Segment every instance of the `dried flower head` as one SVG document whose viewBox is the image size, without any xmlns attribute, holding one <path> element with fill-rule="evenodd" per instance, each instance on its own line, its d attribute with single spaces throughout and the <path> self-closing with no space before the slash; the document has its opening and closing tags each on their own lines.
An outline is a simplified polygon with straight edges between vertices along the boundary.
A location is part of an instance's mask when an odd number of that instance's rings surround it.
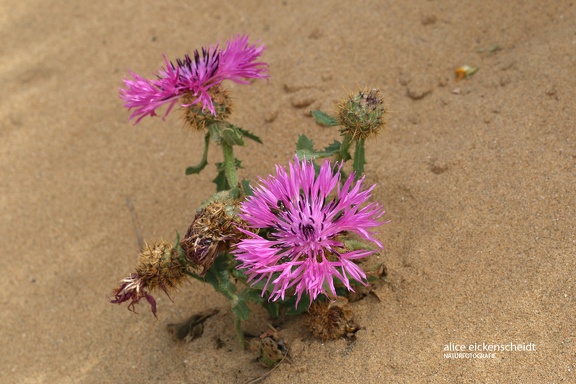
<svg viewBox="0 0 576 384">
<path fill-rule="evenodd" d="M 124 79 L 125 88 L 120 88 L 120 97 L 125 101 L 124 106 L 130 109 L 135 109 L 129 119 L 137 118 L 136 123 L 146 116 L 156 116 L 156 109 L 164 105 L 168 105 L 165 117 L 183 96 L 187 95 L 182 101 L 181 107 L 187 107 L 198 104 L 202 106 L 202 111 L 207 109 L 214 115 L 218 114 L 209 91 L 214 87 L 219 85 L 226 79 L 242 84 L 247 84 L 250 78 L 268 78 L 267 63 L 255 61 L 262 53 L 265 46 L 249 45 L 247 36 L 238 35 L 228 40 L 224 49 L 220 49 L 218 44 L 214 46 L 201 49 L 201 54 L 195 49 L 193 57 L 185 55 L 184 59 L 177 59 L 175 64 L 171 62 L 164 56 L 165 68 L 160 69 L 156 75 L 156 79 L 148 79 L 130 71 L 131 79 Z"/>
<path fill-rule="evenodd" d="M 248 225 L 237 216 L 238 201 L 234 200 L 215 200 L 206 205 L 206 207 L 198 211 L 184 238 L 180 243 L 180 245 L 184 251 L 188 260 L 198 267 L 196 273 L 200 276 L 204 276 L 215 260 L 219 253 L 229 251 L 232 245 L 236 243 L 242 238 L 247 237 L 237 228 L 243 228 L 247 229 Z"/>
<path fill-rule="evenodd" d="M 342 126 L 341 132 L 349 135 L 354 139 L 364 139 L 376 135 L 381 128 L 385 126 L 384 114 L 386 113 L 386 108 L 378 89 L 368 90 L 366 89 L 350 95 L 339 103 L 337 107 L 337 112 L 338 118 Z"/>
<path fill-rule="evenodd" d="M 261 365 L 267 368 L 273 368 L 282 362 L 288 356 L 288 347 L 284 339 L 281 335 L 281 333 L 273 329 L 269 329 L 258 337 L 255 337 L 249 340 L 248 349 L 252 352 L 256 352 L 259 356 L 255 359 Z"/>
<path fill-rule="evenodd" d="M 322 340 L 334 340 L 343 337 L 350 339 L 354 339 L 358 327 L 354 321 L 352 311 L 348 305 L 348 299 L 339 296 L 334 302 L 315 302 L 309 309 L 309 315 L 306 322 L 306 326 L 314 336 Z"/>
<path fill-rule="evenodd" d="M 156 317 L 156 302 L 153 296 L 149 292 L 159 288 L 169 296 L 169 291 L 180 285 L 185 276 L 184 272 L 185 267 L 181 265 L 178 259 L 177 251 L 168 243 L 164 241 L 158 241 L 151 246 L 147 245 L 142 250 L 136 272 L 121 281 L 121 285 L 115 289 L 112 294 L 111 303 L 120 304 L 124 302 L 129 301 L 128 309 L 135 312 L 135 304 L 138 304 L 142 298 L 145 298 L 151 307 L 152 312 Z"/>
<path fill-rule="evenodd" d="M 374 186 L 361 191 L 363 177 L 355 183 L 353 173 L 340 185 L 342 162 L 333 166 L 327 160 L 322 164 L 316 177 L 313 163 L 295 158 L 289 165 L 289 173 L 282 166 L 276 166 L 276 175 L 260 181 L 254 192 L 242 205 L 240 217 L 249 223 L 252 228 L 265 228 L 268 232 L 265 237 L 243 230 L 248 237 L 240 241 L 232 252 L 240 262 L 239 269 L 246 269 L 250 281 L 256 282 L 266 279 L 263 295 L 269 284 L 273 285 L 270 300 L 284 299 L 288 289 L 294 287 L 298 303 L 303 293 L 307 293 L 313 301 L 320 294 L 336 297 L 334 279 L 339 279 L 348 290 L 352 290 L 350 278 L 365 284 L 366 275 L 354 261 L 374 254 L 374 250 L 348 250 L 343 241 L 349 233 L 353 233 L 381 248 L 381 243 L 374 238 L 370 229 L 383 223 L 377 220 L 385 211 L 376 203 L 367 203 Z"/>
</svg>

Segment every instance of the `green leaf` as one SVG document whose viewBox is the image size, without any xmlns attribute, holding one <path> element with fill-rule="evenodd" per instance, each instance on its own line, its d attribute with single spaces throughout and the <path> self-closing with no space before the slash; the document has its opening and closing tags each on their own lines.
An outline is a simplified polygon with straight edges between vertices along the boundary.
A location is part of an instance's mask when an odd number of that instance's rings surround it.
<svg viewBox="0 0 576 384">
<path fill-rule="evenodd" d="M 274 319 L 279 317 L 280 307 L 278 303 L 276 302 L 270 302 L 266 300 L 265 299 L 262 303 L 263 307 L 267 310 L 270 316 L 270 317 Z"/>
<path fill-rule="evenodd" d="M 296 147 L 297 150 L 308 150 L 312 152 L 314 151 L 313 146 L 313 141 L 303 134 L 301 135 L 300 135 L 297 142 Z"/>
<path fill-rule="evenodd" d="M 298 140 L 296 147 L 297 148 L 296 153 L 298 158 L 301 159 L 305 158 L 310 160 L 326 158 L 336 156 L 336 160 L 342 160 L 346 161 L 352 158 L 348 151 L 349 145 L 344 145 L 347 143 L 342 143 L 336 140 L 331 144 L 324 148 L 324 150 L 315 150 L 313 146 L 313 142 L 307 137 L 305 135 L 301 135 Z"/>
<path fill-rule="evenodd" d="M 333 154 L 339 152 L 342 146 L 342 145 L 339 141 L 335 140 L 333 143 L 326 147 L 325 146 L 324 152 Z"/>
<path fill-rule="evenodd" d="M 296 153 L 298 159 L 303 160 L 303 159 L 312 160 L 316 159 L 318 157 L 318 153 L 316 152 L 311 151 L 303 149 L 304 150 L 297 150 Z"/>
<path fill-rule="evenodd" d="M 231 255 L 227 253 L 219 253 L 213 264 L 213 266 L 214 267 L 210 268 L 218 271 L 221 271 L 228 270 L 235 266 L 231 266 Z M 229 275 L 228 275 L 224 278 L 229 279 Z"/>
<path fill-rule="evenodd" d="M 249 320 L 248 319 L 250 314 L 250 310 L 248 305 L 245 299 L 240 296 L 237 296 L 237 300 L 236 301 L 233 305 L 232 307 L 232 311 L 237 318 L 243 321 Z"/>
<path fill-rule="evenodd" d="M 242 282 L 246 283 L 248 278 L 246 274 L 243 272 L 246 270 L 233 269 L 232 271 L 232 275 L 238 280 Z"/>
<path fill-rule="evenodd" d="M 204 278 L 206 282 L 213 286 L 214 289 L 218 292 L 220 292 L 219 285 L 219 281 L 217 275 L 217 273 L 215 273 L 213 268 L 210 268 L 205 275 Z"/>
<path fill-rule="evenodd" d="M 226 176 L 226 170 L 223 162 L 215 163 L 218 172 L 217 176 L 212 180 L 217 186 L 217 192 L 227 191 L 232 189 L 230 185 Z M 234 162 L 236 169 L 243 168 L 240 160 L 234 157 Z"/>
<path fill-rule="evenodd" d="M 226 178 L 226 176 L 223 167 L 221 170 L 219 166 L 223 163 L 217 163 L 218 172 L 217 176 L 212 180 L 216 185 L 217 192 L 228 190 L 230 189 L 230 187 Z"/>
<path fill-rule="evenodd" d="M 335 118 L 330 116 L 324 112 L 323 112 L 319 110 L 314 110 L 310 112 L 312 115 L 319 124 L 329 127 L 332 126 L 336 126 L 340 125 L 340 122 Z"/>
<path fill-rule="evenodd" d="M 230 189 L 228 193 L 228 198 L 231 199 L 238 199 L 241 195 L 241 191 L 239 187 L 235 187 L 235 188 Z M 230 210 L 226 209 L 227 212 L 232 212 L 233 211 L 233 207 L 231 211 L 228 211 Z M 232 206 L 228 205 L 225 207 L 228 208 Z M 229 213 L 230 216 L 232 216 L 232 213 Z"/>
<path fill-rule="evenodd" d="M 241 182 L 241 186 L 243 191 L 246 196 L 253 196 L 254 194 L 253 190 L 250 185 L 250 181 L 245 179 L 244 178 Z"/>
<path fill-rule="evenodd" d="M 202 158 L 198 165 L 187 167 L 185 173 L 187 175 L 195 174 L 199 174 L 207 165 L 208 164 L 207 159 L 208 150 L 210 138 L 210 133 L 206 133 L 204 141 L 204 148 Z"/>
<path fill-rule="evenodd" d="M 335 153 L 336 161 L 343 161 L 345 162 L 351 159 L 352 157 L 349 151 L 350 145 L 352 141 L 352 139 L 350 135 L 349 134 L 345 134 L 342 142 L 340 145 L 340 147 L 339 151 Z"/>
<path fill-rule="evenodd" d="M 261 144 L 263 144 L 260 138 L 254 134 L 247 130 L 240 128 L 241 127 L 236 127 L 236 128 L 242 135 L 242 136 L 250 139 Z"/>
<path fill-rule="evenodd" d="M 244 289 L 240 295 L 244 298 L 247 302 L 252 301 L 256 303 L 262 303 L 265 301 L 261 294 L 261 291 L 252 289 L 248 287 Z"/>
<path fill-rule="evenodd" d="M 223 295 L 234 303 L 236 302 L 238 297 L 236 294 L 236 287 L 230 279 L 230 274 L 228 271 L 228 264 L 229 260 L 227 254 L 219 254 L 213 264 L 204 277 L 205 281 L 213 286 L 215 290 Z"/>
<path fill-rule="evenodd" d="M 297 297 L 294 296 L 287 300 L 281 303 L 286 307 L 286 315 L 298 315 L 303 313 L 307 311 L 310 305 L 310 297 L 307 295 L 303 295 L 300 300 L 297 307 L 295 305 Z"/>
<path fill-rule="evenodd" d="M 190 166 L 186 168 L 185 173 L 187 175 L 195 174 L 199 174 L 208 164 L 208 162 L 202 162 L 195 166 Z"/>
<path fill-rule="evenodd" d="M 236 145 L 240 146 L 244 146 L 245 144 L 244 142 L 242 133 L 235 127 L 231 125 L 227 127 L 223 129 L 222 128 L 221 135 L 222 139 L 229 145 L 232 146 Z"/>
<path fill-rule="evenodd" d="M 215 123 L 214 123 L 208 126 L 208 133 L 211 139 L 216 143 L 220 143 L 221 141 L 221 130 L 219 124 Z"/>
<path fill-rule="evenodd" d="M 312 160 L 319 158 L 324 158 L 332 156 L 332 152 L 329 153 L 324 151 L 316 151 L 313 147 L 313 143 L 308 137 L 304 135 L 300 135 L 296 145 L 296 154 L 299 159 L 303 159 Z"/>
<path fill-rule="evenodd" d="M 219 270 L 219 275 L 220 287 L 223 293 L 226 293 L 231 296 L 236 292 L 236 288 L 234 284 L 230 281 L 230 276 L 228 271 L 226 270 Z"/>
<path fill-rule="evenodd" d="M 360 240 L 348 238 L 345 237 L 343 240 L 344 244 L 345 244 L 346 248 L 352 251 L 361 250 L 370 250 L 368 251 L 374 250 L 374 247 L 370 243 Z"/>
</svg>

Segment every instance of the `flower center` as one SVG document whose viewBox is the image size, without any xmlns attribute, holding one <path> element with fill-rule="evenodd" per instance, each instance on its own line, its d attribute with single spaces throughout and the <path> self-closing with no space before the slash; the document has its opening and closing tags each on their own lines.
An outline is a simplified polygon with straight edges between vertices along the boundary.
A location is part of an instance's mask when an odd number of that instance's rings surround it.
<svg viewBox="0 0 576 384">
<path fill-rule="evenodd" d="M 303 226 L 302 225 L 301 229 L 303 236 L 304 234 L 305 239 L 309 241 L 312 240 L 315 235 L 315 229 L 311 224 L 307 224 Z"/>
</svg>

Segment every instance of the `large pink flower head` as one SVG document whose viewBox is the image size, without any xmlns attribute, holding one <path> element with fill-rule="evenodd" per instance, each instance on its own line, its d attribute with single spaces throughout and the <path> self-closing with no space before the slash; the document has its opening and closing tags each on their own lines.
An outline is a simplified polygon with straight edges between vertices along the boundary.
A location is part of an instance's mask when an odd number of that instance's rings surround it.
<svg viewBox="0 0 576 384">
<path fill-rule="evenodd" d="M 247 84 L 251 78 L 268 78 L 268 68 L 266 63 L 256 61 L 265 49 L 264 45 L 249 45 L 247 36 L 238 35 L 227 41 L 225 49 L 220 49 L 218 45 L 207 48 L 202 48 L 201 53 L 195 49 L 193 57 L 186 55 L 183 60 L 177 59 L 175 64 L 171 62 L 164 56 L 165 68 L 160 69 L 156 75 L 156 79 L 148 79 L 134 73 L 129 72 L 133 79 L 123 79 L 125 88 L 120 88 L 120 97 L 125 101 L 124 106 L 134 110 L 129 119 L 137 118 L 136 123 L 146 116 L 156 116 L 156 109 L 167 104 L 166 116 L 183 95 L 188 95 L 191 102 L 182 104 L 183 107 L 201 103 L 203 110 L 207 108 L 212 114 L 216 115 L 215 109 L 209 91 L 213 87 L 218 86 L 222 81 L 227 79 L 242 84 Z"/>
<path fill-rule="evenodd" d="M 264 237 L 248 231 L 242 231 L 249 237 L 240 241 L 233 252 L 240 262 L 239 269 L 246 269 L 250 282 L 256 283 L 266 278 L 263 295 L 269 284 L 273 285 L 270 300 L 284 299 L 287 290 L 294 286 L 298 304 L 303 293 L 307 293 L 313 301 L 320 293 L 330 297 L 336 297 L 334 279 L 339 279 L 348 290 L 352 290 L 350 278 L 365 284 L 366 273 L 353 261 L 374 254 L 375 250 L 348 250 L 342 240 L 345 235 L 353 233 L 381 248 L 382 244 L 374 237 L 370 229 L 384 223 L 377 220 L 384 212 L 380 204 L 367 202 L 375 185 L 365 190 L 361 190 L 363 178 L 355 182 L 353 174 L 340 184 L 342 162 L 333 166 L 326 160 L 316 176 L 313 163 L 295 158 L 289 165 L 289 173 L 282 166 L 276 166 L 276 175 L 260 181 L 260 185 L 254 188 L 254 194 L 242 204 L 240 217 L 254 228 L 268 228 L 268 234 Z"/>
</svg>

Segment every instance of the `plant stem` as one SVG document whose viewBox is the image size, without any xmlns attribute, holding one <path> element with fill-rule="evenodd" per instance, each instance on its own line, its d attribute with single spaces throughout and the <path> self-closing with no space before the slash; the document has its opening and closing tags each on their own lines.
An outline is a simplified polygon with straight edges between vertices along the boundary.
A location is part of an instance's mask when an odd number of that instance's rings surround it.
<svg viewBox="0 0 576 384">
<path fill-rule="evenodd" d="M 354 154 L 353 164 L 353 168 L 355 172 L 355 180 L 360 179 L 364 173 L 364 165 L 366 164 L 365 155 L 365 149 L 364 145 L 365 143 L 365 139 L 357 139 Z"/>
<path fill-rule="evenodd" d="M 223 151 L 223 164 L 225 176 L 230 188 L 235 188 L 238 184 L 238 177 L 237 177 L 235 160 L 233 151 L 233 147 L 227 143 L 224 140 L 220 143 Z"/>
<path fill-rule="evenodd" d="M 241 322 L 242 322 L 241 319 L 236 316 L 235 315 L 234 319 L 236 330 L 240 343 L 244 348 L 245 346 L 245 340 L 244 333 L 242 329 Z"/>
</svg>

